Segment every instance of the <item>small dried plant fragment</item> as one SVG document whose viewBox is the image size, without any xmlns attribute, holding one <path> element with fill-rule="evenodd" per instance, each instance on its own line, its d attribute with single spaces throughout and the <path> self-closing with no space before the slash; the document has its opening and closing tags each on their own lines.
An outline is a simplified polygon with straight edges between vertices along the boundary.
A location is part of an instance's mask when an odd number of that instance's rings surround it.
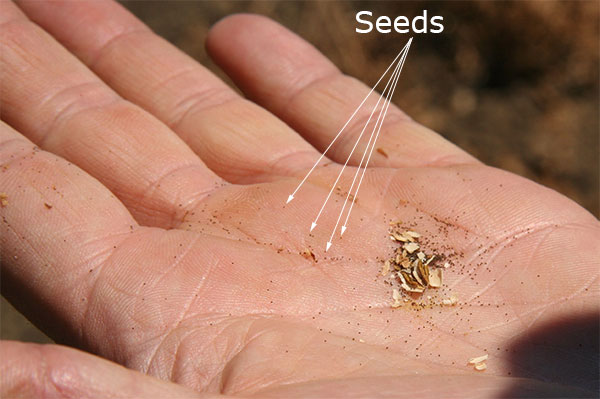
<svg viewBox="0 0 600 399">
<path fill-rule="evenodd" d="M 481 356 L 469 359 L 468 364 L 473 365 L 476 370 L 479 371 L 483 371 L 488 368 L 486 362 L 488 358 L 488 354 L 486 354 Z"/>
<path fill-rule="evenodd" d="M 316 262 L 316 257 L 315 255 L 310 249 L 306 248 L 300 254 L 305 258 L 314 262 Z"/>
<path fill-rule="evenodd" d="M 377 152 L 386 158 L 388 158 L 388 154 L 387 153 L 383 148 L 379 147 L 376 150 Z"/>
<path fill-rule="evenodd" d="M 442 268 L 447 267 L 437 263 L 441 260 L 441 256 L 434 254 L 428 254 L 418 240 L 423 236 L 414 230 L 401 230 L 401 222 L 390 222 L 391 227 L 389 235 L 391 240 L 398 244 L 392 257 L 384 262 L 382 270 L 382 275 L 387 276 L 391 274 L 400 289 L 394 288 L 392 296 L 394 301 L 392 307 L 397 307 L 401 304 L 399 297 L 404 293 L 420 294 L 431 288 L 435 289 L 441 287 L 443 283 L 443 275 Z"/>
<path fill-rule="evenodd" d="M 392 297 L 393 297 L 394 302 L 392 305 L 393 308 L 396 308 L 401 306 L 402 304 L 401 300 L 402 298 L 400 293 L 398 289 L 394 288 L 393 291 Z"/>
<path fill-rule="evenodd" d="M 411 254 L 420 248 L 420 247 L 417 243 L 413 242 L 411 242 L 404 245 L 404 249 L 410 254 Z"/>
<path fill-rule="evenodd" d="M 453 306 L 457 304 L 458 302 L 458 297 L 454 296 L 456 295 L 451 295 L 450 297 L 442 300 L 442 304 L 446 306 Z"/>
<path fill-rule="evenodd" d="M 397 275 L 401 282 L 401 286 L 404 291 L 416 293 L 423 293 L 425 286 L 421 285 L 414 279 L 412 274 L 404 270 L 402 270 L 397 273 Z"/>
<path fill-rule="evenodd" d="M 483 370 L 487 369 L 487 364 L 484 362 L 480 363 L 478 363 L 474 365 L 474 368 L 479 371 L 483 371 Z"/>
<path fill-rule="evenodd" d="M 442 269 L 437 268 L 439 269 L 434 269 L 428 270 L 429 281 L 429 285 L 434 288 L 438 288 L 441 287 L 442 283 L 442 279 L 443 273 Z"/>
<path fill-rule="evenodd" d="M 414 238 L 419 238 L 422 236 L 418 233 L 413 231 L 406 231 L 405 230 L 404 235 Z"/>
<path fill-rule="evenodd" d="M 391 268 L 389 260 L 386 260 L 383 265 L 381 273 L 384 277 L 388 275 L 390 272 Z"/>
</svg>

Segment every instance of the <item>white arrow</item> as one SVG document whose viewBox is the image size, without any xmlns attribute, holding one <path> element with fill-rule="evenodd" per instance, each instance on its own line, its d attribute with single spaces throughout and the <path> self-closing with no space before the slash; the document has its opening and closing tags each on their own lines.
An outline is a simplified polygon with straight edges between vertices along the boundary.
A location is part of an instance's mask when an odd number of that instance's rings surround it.
<svg viewBox="0 0 600 399">
<path fill-rule="evenodd" d="M 381 124 L 380 124 L 372 146 L 369 152 L 369 155 L 363 169 L 361 177 L 355 193 L 353 198 L 357 198 L 358 192 L 361 185 L 371 157 L 376 144 L 377 139 L 381 131 L 383 120 Z M 400 73 L 396 76 L 396 80 L 394 81 L 392 89 L 392 94 L 394 92 L 396 85 L 404 64 L 404 62 L 408 53 L 408 48 L 406 52 L 400 62 Z M 352 201 L 345 221 L 344 226 L 347 226 L 348 221 L 354 205 L 356 201 Z M 385 111 L 383 115 L 384 120 L 391 103 L 391 96 L 386 105 Z M 412 41 L 412 37 L 407 44 L 409 48 Z"/>
<path fill-rule="evenodd" d="M 381 121 L 382 122 L 381 118 L 386 107 L 385 106 L 393 94 L 392 88 L 391 86 L 389 91 L 387 84 L 386 87 L 382 93 L 382 97 L 380 99 L 385 97 L 384 105 L 380 111 L 375 124 L 371 133 L 360 162 L 346 197 L 331 234 L 330 241 L 332 241 L 342 216 L 359 173 L 360 167 L 363 163 L 374 136 Z M 389 84 L 395 82 L 401 63 L 398 63 L 388 83 Z M 346 231 L 346 225 L 342 226 L 340 237 Z M 377 107 L 377 104 L 374 109 L 374 111 Z"/>
<path fill-rule="evenodd" d="M 331 242 L 327 242 L 326 247 L 325 253 L 326 252 L 330 249 L 330 248 L 332 244 Z"/>
<path fill-rule="evenodd" d="M 317 225 L 314 221 L 311 225 L 310 231 L 312 232 L 312 231 L 316 226 Z"/>
<path fill-rule="evenodd" d="M 386 104 L 389 104 L 395 88 L 394 82 L 398 82 L 397 81 L 401 72 L 402 66 L 407 54 L 412 38 L 411 38 L 405 47 L 406 50 L 385 87 L 379 100 L 380 100 L 385 96 L 384 105 L 380 111 L 374 127 L 369 138 L 367 145 L 361 159 L 359 166 L 355 174 L 349 190 L 331 235 L 330 241 L 332 241 L 344 211 L 357 178 L 365 157 L 375 134 L 378 125 L 384 123 L 381 118 L 384 113 L 384 110 L 387 109 Z M 340 237 L 342 236 L 346 230 L 346 225 L 342 225 Z M 387 90 L 390 83 L 392 83 L 392 86 L 389 91 Z M 373 112 L 376 110 L 379 103 L 379 101 L 374 108 Z M 370 119 L 370 118 L 365 126 L 365 129 Z"/>
<path fill-rule="evenodd" d="M 359 135 L 354 145 L 333 184 L 318 214 L 313 223 L 315 225 L 322 213 L 338 182 L 342 175 L 358 144 L 379 104 L 383 96 L 380 96 L 369 117 Z M 411 39 L 403 49 L 404 53 L 401 51 L 402 56 L 401 59 L 389 80 L 384 89 L 384 91 L 387 89 L 390 82 L 397 81 L 397 75 L 395 78 L 394 76 L 401 62 L 406 58 L 406 54 L 410 45 Z M 381 113 L 385 107 L 385 100 L 384 105 L 380 112 L 381 117 Z M 371 138 L 377 126 L 376 122 Z M 367 147 L 365 151 L 369 150 L 368 149 L 368 144 Z M 372 142 L 370 138 L 369 143 Z M 337 223 L 335 228 L 337 230 Z M 339 217 L 338 220 L 339 223 Z"/>
<path fill-rule="evenodd" d="M 293 192 L 288 198 L 286 204 L 293 200 L 295 195 L 310 175 L 344 130 L 368 98 L 373 92 L 383 78 L 401 55 L 406 47 L 406 45 L 398 54 L 395 58 L 368 93 L 355 110 L 350 117 L 337 134 L 332 141 L 318 159 Z"/>
</svg>

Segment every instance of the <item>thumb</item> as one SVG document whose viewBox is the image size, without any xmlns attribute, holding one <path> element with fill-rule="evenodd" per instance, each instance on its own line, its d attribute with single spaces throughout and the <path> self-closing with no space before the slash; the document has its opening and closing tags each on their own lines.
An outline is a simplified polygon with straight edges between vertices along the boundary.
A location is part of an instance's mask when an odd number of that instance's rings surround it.
<svg viewBox="0 0 600 399">
<path fill-rule="evenodd" d="M 75 349 L 57 345 L 47 345 L 29 344 L 12 341 L 0 341 L 0 398 L 109 398 L 200 398 L 204 399 L 222 397 L 217 395 L 202 394 L 176 384 L 160 380 L 126 368 L 106 360 Z"/>
</svg>

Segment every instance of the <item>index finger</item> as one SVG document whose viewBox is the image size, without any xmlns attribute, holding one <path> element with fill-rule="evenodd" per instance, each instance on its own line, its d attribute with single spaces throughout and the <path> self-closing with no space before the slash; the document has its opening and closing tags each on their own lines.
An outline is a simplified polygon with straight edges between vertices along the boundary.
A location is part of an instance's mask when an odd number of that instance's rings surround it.
<svg viewBox="0 0 600 399">
<path fill-rule="evenodd" d="M 90 295 L 103 267 L 104 261 L 112 256 L 124 242 L 136 234 L 139 226 L 123 205 L 100 183 L 74 165 L 50 153 L 41 150 L 23 136 L 4 123 L 0 121 L 0 241 L 2 294 L 13 302 L 18 301 L 20 310 L 27 314 L 36 324 L 45 326 L 48 333 L 55 339 L 65 339 L 67 331 L 75 331 L 82 326 L 84 313 L 89 306 Z"/>
</svg>

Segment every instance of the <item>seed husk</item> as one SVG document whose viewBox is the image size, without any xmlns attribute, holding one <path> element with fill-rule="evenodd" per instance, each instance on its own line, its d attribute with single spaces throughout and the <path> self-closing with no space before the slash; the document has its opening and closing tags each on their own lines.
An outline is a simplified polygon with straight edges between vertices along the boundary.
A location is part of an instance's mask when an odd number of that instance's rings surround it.
<svg viewBox="0 0 600 399">
<path fill-rule="evenodd" d="M 381 273 L 383 276 L 387 276 L 388 275 L 390 271 L 390 267 L 391 265 L 389 260 L 386 260 L 383 265 Z"/>
<path fill-rule="evenodd" d="M 393 308 L 396 308 L 401 306 L 402 304 L 401 299 L 401 295 L 398 289 L 394 288 L 393 290 L 392 297 L 394 301 L 394 302 L 392 305 Z"/>
<path fill-rule="evenodd" d="M 405 242 L 409 241 L 409 239 L 403 235 L 402 234 L 394 233 L 393 232 L 392 236 L 396 241 Z"/>
<path fill-rule="evenodd" d="M 475 364 L 483 362 L 487 360 L 489 356 L 490 355 L 486 354 L 484 355 L 472 358 L 469 359 L 468 364 Z"/>
<path fill-rule="evenodd" d="M 401 286 L 405 291 L 410 292 L 420 293 L 423 292 L 424 288 L 423 287 L 419 287 L 416 283 L 408 273 L 404 271 L 399 271 L 398 275 L 401 280 Z"/>
<path fill-rule="evenodd" d="M 421 278 L 425 283 L 424 286 L 430 285 L 430 278 L 429 280 L 430 271 L 428 265 L 421 262 L 419 262 L 417 267 L 416 269 L 418 272 Z"/>
<path fill-rule="evenodd" d="M 403 277 L 404 277 L 405 282 L 410 286 L 415 287 L 413 286 L 418 286 L 422 285 L 418 283 L 413 277 L 411 272 L 402 270 L 398 273 Z"/>
<path fill-rule="evenodd" d="M 421 278 L 418 273 L 417 268 L 413 268 L 411 273 L 420 286 L 424 287 L 428 286 L 427 285 Z"/>
<path fill-rule="evenodd" d="M 403 233 L 405 234 L 403 235 L 409 236 L 415 238 L 419 238 L 422 236 L 418 233 L 413 231 L 407 231 Z"/>
<path fill-rule="evenodd" d="M 418 293 L 422 293 L 424 290 L 424 288 L 416 287 L 411 287 L 406 284 L 402 283 L 401 286 L 405 291 L 409 292 Z"/>
<path fill-rule="evenodd" d="M 442 273 L 442 269 L 428 269 L 428 281 L 430 286 L 434 288 L 438 288 L 441 287 L 442 283 L 443 274 Z"/>
<path fill-rule="evenodd" d="M 479 371 L 483 371 L 487 369 L 487 366 L 485 362 L 481 362 L 483 363 L 478 363 L 474 365 L 474 368 Z"/>
<path fill-rule="evenodd" d="M 442 304 L 446 306 L 453 306 L 458 302 L 458 298 L 454 295 L 451 295 L 450 298 L 444 299 L 442 300 Z"/>
<path fill-rule="evenodd" d="M 416 243 L 412 243 L 412 242 L 404 245 L 403 247 L 407 252 L 411 254 L 415 251 L 419 249 L 421 247 Z"/>
</svg>

